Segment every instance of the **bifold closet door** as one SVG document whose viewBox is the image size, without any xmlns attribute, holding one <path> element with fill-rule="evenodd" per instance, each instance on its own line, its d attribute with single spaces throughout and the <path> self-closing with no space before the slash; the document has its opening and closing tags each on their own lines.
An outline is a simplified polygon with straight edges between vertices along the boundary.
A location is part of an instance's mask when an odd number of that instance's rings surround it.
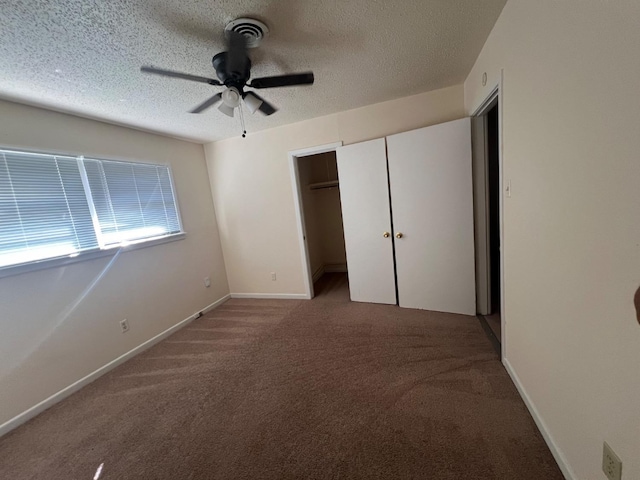
<svg viewBox="0 0 640 480">
<path fill-rule="evenodd" d="M 450 122 L 387 137 L 389 176 L 395 240 L 395 252 L 399 305 L 403 307 L 476 315 L 475 292 L 474 234 L 470 118 Z"/>
<path fill-rule="evenodd" d="M 388 183 L 385 138 L 337 148 L 336 152 L 348 271 L 350 296 L 352 301 L 391 304 L 396 304 L 396 294 Z"/>
</svg>

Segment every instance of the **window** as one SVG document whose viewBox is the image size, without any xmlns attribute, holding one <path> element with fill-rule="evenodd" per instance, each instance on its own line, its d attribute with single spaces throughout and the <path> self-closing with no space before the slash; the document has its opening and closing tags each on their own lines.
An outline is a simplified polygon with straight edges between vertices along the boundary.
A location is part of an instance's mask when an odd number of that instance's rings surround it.
<svg viewBox="0 0 640 480">
<path fill-rule="evenodd" d="M 181 231 L 168 167 L 158 165 L 140 164 L 100 160 L 85 160 L 83 161 L 96 218 L 96 231 L 100 245 L 106 247 L 120 244 L 124 242 L 156 237 Z"/>
<path fill-rule="evenodd" d="M 0 268 L 60 257 L 75 256 L 83 252 L 98 251 L 113 247 L 146 241 L 181 233 L 181 227 L 169 167 L 162 165 L 134 163 L 6 150 L 0 150 Z"/>
</svg>

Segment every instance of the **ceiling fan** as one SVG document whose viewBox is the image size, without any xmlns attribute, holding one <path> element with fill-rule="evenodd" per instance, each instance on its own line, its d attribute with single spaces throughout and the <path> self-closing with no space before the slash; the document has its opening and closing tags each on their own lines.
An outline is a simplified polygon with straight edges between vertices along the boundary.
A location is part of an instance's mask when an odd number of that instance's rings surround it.
<svg viewBox="0 0 640 480">
<path fill-rule="evenodd" d="M 238 19 L 227 26 L 225 30 L 227 46 L 227 50 L 216 54 L 211 60 L 218 79 L 214 79 L 170 70 L 156 68 L 151 66 L 141 66 L 141 72 L 204 83 L 215 86 L 226 87 L 224 91 L 217 93 L 190 111 L 190 113 L 200 113 L 221 101 L 218 109 L 230 117 L 234 117 L 234 110 L 238 108 L 242 121 L 241 101 L 245 104 L 251 113 L 259 111 L 265 115 L 270 115 L 278 111 L 275 107 L 256 93 L 245 88 L 259 89 L 303 85 L 310 85 L 314 83 L 314 74 L 311 72 L 256 78 L 249 83 L 251 67 L 251 62 L 247 52 L 248 47 L 256 46 L 262 37 L 268 30 L 266 26 L 257 20 L 249 19 Z M 258 24 L 262 30 L 260 38 L 256 41 L 254 30 Z M 234 25 L 245 25 L 245 28 L 233 29 Z M 247 30 L 246 25 L 250 23 L 252 28 Z"/>
</svg>

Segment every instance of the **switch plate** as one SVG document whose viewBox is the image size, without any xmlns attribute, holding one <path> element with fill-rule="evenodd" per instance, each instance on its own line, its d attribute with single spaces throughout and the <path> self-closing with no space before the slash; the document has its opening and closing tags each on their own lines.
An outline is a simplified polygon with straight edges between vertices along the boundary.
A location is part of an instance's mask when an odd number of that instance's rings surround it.
<svg viewBox="0 0 640 480">
<path fill-rule="evenodd" d="M 121 327 L 121 331 L 122 333 L 126 333 L 130 329 L 129 324 L 127 319 L 124 319 L 119 322 Z"/>
<path fill-rule="evenodd" d="M 622 476 L 622 462 L 607 443 L 608 442 L 604 442 L 603 451 L 603 456 L 602 467 L 603 471 L 609 480 L 621 480 Z"/>
<path fill-rule="evenodd" d="M 276 281 L 277 277 L 276 279 L 276 274 L 275 272 L 271 272 L 271 279 L 272 281 Z"/>
<path fill-rule="evenodd" d="M 205 287 L 209 288 L 211 286 L 211 282 L 210 277 L 205 277 L 204 279 L 204 283 Z"/>
</svg>

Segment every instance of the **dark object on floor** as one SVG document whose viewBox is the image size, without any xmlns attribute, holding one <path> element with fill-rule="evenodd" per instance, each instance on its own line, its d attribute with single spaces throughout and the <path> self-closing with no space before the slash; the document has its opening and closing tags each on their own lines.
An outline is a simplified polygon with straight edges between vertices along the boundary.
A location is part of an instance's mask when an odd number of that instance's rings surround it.
<svg viewBox="0 0 640 480">
<path fill-rule="evenodd" d="M 478 480 L 562 480 L 562 475 L 526 408 L 475 317 L 453 315 L 349 302 L 345 275 L 333 274 L 320 281 L 314 301 L 260 300 L 232 300 L 58 404 L 0 440 L 0 479 L 90 479 L 103 462 L 101 480 L 150 479 L 296 479 L 300 478 Z"/>
</svg>

